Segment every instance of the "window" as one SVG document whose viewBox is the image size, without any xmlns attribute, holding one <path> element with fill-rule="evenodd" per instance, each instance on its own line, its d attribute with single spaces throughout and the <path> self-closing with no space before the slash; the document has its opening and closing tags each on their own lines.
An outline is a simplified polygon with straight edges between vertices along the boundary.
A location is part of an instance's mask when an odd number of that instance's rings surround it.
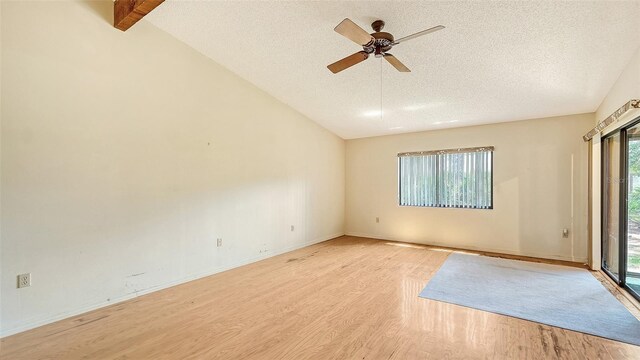
<svg viewBox="0 0 640 360">
<path fill-rule="evenodd" d="M 493 180 L 492 172 L 493 164 L 493 147 L 458 149 L 404 153 L 398 154 L 399 164 L 399 205 L 406 206 L 440 207 L 455 208 L 492 209 L 493 198 L 492 194 Z"/>
</svg>

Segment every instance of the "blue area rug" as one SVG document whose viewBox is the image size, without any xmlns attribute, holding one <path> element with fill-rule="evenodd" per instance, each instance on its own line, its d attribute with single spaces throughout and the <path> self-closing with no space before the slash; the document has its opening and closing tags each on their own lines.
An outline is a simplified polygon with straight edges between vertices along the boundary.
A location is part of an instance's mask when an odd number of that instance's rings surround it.
<svg viewBox="0 0 640 360">
<path fill-rule="evenodd" d="M 591 274 L 587 270 L 562 266 L 455 253 L 452 253 L 420 294 L 421 297 L 496 313 L 594 335 L 640 346 L 640 322 Z"/>
</svg>

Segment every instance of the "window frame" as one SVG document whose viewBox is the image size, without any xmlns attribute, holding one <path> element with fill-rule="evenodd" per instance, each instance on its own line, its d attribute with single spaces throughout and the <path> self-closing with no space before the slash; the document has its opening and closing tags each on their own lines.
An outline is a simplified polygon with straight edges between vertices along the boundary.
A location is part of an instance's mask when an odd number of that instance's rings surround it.
<svg viewBox="0 0 640 360">
<path fill-rule="evenodd" d="M 403 207 L 428 208 L 458 209 L 479 210 L 494 210 L 494 158 L 495 148 L 492 146 L 486 146 L 482 147 L 462 148 L 451 149 L 435 150 L 397 153 L 397 202 L 398 206 Z M 489 188 L 491 192 L 490 197 L 490 205 L 486 207 L 454 206 L 438 205 L 440 206 L 422 205 L 403 205 L 401 200 L 402 182 L 401 159 L 402 157 L 411 156 L 422 156 L 448 154 L 459 153 L 471 153 L 474 152 L 491 152 L 490 161 L 490 179 Z M 441 174 L 437 173 L 436 177 L 438 180 Z M 439 185 L 439 180 L 435 182 Z"/>
</svg>

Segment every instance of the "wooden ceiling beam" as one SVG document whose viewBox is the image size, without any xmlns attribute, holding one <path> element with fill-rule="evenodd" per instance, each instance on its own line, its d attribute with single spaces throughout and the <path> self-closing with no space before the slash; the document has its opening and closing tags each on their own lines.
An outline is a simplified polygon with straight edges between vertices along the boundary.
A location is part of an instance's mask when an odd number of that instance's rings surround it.
<svg viewBox="0 0 640 360">
<path fill-rule="evenodd" d="M 115 0 L 114 5 L 114 26 L 118 29 L 125 31 L 162 3 L 165 0 Z"/>
</svg>

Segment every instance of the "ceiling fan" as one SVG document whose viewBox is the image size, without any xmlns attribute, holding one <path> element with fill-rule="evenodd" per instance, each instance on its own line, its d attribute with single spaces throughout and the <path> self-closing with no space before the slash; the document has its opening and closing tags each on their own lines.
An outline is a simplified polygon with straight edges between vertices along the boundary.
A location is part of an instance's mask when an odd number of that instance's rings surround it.
<svg viewBox="0 0 640 360">
<path fill-rule="evenodd" d="M 395 40 L 392 34 L 380 31 L 384 28 L 385 22 L 381 20 L 374 21 L 371 25 L 375 33 L 370 34 L 349 19 L 346 18 L 334 28 L 335 31 L 363 47 L 363 50 L 342 59 L 326 67 L 335 74 L 361 62 L 365 60 L 372 54 L 376 57 L 383 57 L 400 72 L 410 72 L 410 70 L 388 51 L 395 45 L 445 28 L 442 24 L 399 39 Z"/>
</svg>

